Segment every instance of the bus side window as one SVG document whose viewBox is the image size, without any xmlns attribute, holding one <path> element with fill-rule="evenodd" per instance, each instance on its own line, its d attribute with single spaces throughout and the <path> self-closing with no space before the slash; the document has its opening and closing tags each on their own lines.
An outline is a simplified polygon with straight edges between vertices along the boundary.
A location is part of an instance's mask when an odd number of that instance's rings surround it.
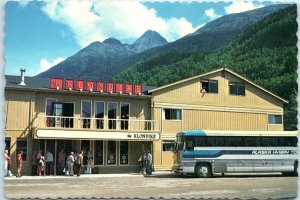
<svg viewBox="0 0 300 200">
<path fill-rule="evenodd" d="M 257 146 L 256 139 L 256 137 L 245 137 L 244 139 L 244 143 L 246 147 L 253 147 Z"/>
<path fill-rule="evenodd" d="M 195 147 L 203 147 L 205 144 L 205 138 L 207 137 L 195 137 Z"/>
<path fill-rule="evenodd" d="M 212 136 L 208 136 L 210 137 L 206 137 L 206 146 L 211 147 L 215 147 L 216 145 L 216 137 Z"/>
</svg>

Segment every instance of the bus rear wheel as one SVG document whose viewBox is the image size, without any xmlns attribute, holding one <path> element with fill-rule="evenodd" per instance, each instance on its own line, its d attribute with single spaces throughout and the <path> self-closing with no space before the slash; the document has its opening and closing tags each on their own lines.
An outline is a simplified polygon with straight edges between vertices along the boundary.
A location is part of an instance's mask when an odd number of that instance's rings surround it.
<svg viewBox="0 0 300 200">
<path fill-rule="evenodd" d="M 211 167 L 212 166 L 208 163 L 200 163 L 198 164 L 197 165 L 195 171 L 197 177 L 201 178 L 205 178 L 210 177 L 212 176 Z"/>
</svg>

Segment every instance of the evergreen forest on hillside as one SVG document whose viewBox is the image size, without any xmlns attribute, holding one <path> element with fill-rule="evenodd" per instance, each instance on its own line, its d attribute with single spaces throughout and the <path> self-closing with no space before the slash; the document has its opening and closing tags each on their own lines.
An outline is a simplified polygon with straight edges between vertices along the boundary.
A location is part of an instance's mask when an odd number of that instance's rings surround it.
<svg viewBox="0 0 300 200">
<path fill-rule="evenodd" d="M 297 130 L 297 62 L 297 38 L 296 34 L 297 30 L 297 10 L 296 5 L 292 5 L 271 15 L 244 31 L 233 41 L 222 49 L 211 53 L 197 52 L 182 52 L 178 50 L 166 51 L 143 60 L 136 63 L 125 70 L 120 74 L 112 79 L 117 82 L 124 82 L 137 83 L 150 86 L 160 86 L 189 77 L 208 72 L 221 67 L 226 67 L 230 69 L 279 96 L 289 101 L 289 103 L 284 105 L 284 124 L 285 130 Z"/>
</svg>

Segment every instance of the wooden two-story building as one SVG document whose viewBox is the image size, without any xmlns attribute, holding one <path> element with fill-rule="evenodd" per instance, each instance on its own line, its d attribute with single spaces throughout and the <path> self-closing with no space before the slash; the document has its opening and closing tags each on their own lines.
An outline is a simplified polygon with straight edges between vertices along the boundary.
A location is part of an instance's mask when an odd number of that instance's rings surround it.
<svg viewBox="0 0 300 200">
<path fill-rule="evenodd" d="M 49 149 L 57 160 L 58 150 L 63 149 L 67 152 L 83 150 L 93 158 L 94 169 L 92 173 L 109 173 L 138 172 L 138 160 L 143 151 L 148 149 L 152 151 L 154 170 L 170 170 L 173 163 L 172 143 L 175 139 L 175 134 L 183 130 L 194 129 L 227 130 L 270 131 L 283 131 L 283 104 L 288 102 L 230 70 L 225 67 L 217 70 L 179 81 L 171 84 L 156 88 L 152 88 L 136 85 L 96 81 L 72 80 L 68 79 L 27 77 L 11 76 L 6 76 L 7 82 L 5 89 L 5 118 L 6 148 L 11 152 L 11 157 L 15 160 L 17 150 L 24 150 L 24 173 L 31 174 L 32 155 L 39 150 Z"/>
</svg>

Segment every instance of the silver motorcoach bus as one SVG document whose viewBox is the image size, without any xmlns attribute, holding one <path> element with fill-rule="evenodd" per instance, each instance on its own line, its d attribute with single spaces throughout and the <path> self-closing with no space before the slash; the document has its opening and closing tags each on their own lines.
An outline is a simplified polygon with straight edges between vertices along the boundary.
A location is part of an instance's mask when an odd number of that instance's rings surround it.
<svg viewBox="0 0 300 200">
<path fill-rule="evenodd" d="M 175 153 L 173 171 L 182 174 L 194 174 L 199 177 L 209 177 L 216 173 L 241 173 L 245 172 L 249 173 L 260 172 L 280 172 L 286 175 L 296 175 L 298 166 L 297 131 L 223 131 L 201 130 L 189 130 L 178 133 L 176 137 L 174 153 Z"/>
</svg>

